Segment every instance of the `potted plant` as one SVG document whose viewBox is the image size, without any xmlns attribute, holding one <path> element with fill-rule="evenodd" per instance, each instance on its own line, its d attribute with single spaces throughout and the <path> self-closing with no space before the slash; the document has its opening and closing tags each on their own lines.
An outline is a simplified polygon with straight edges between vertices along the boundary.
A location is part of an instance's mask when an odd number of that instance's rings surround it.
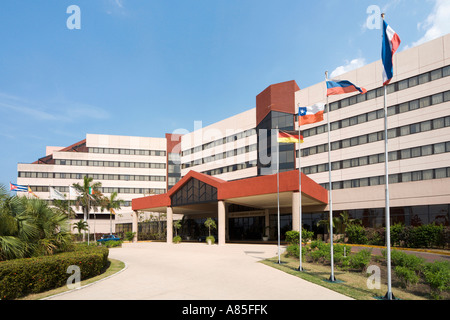
<svg viewBox="0 0 450 320">
<path fill-rule="evenodd" d="M 214 220 L 210 218 L 209 218 L 205 221 L 204 225 L 208 228 L 209 235 L 206 239 L 206 241 L 209 245 L 214 244 L 215 240 L 216 239 L 212 236 L 211 235 L 211 228 L 216 229 L 217 227 L 217 226 Z"/>
<path fill-rule="evenodd" d="M 177 244 L 181 242 L 182 238 L 181 240 L 181 236 L 178 236 L 178 235 L 173 238 L 173 243 Z"/>
</svg>

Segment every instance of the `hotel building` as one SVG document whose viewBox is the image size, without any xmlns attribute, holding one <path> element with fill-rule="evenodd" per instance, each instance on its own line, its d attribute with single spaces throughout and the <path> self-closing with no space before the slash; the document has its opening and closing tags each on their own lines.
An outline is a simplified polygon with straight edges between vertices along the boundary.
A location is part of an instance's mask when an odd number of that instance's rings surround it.
<svg viewBox="0 0 450 320">
<path fill-rule="evenodd" d="M 278 226 L 282 235 L 288 230 L 299 230 L 300 224 L 299 196 L 301 192 L 301 226 L 319 232 L 317 221 L 328 218 L 328 143 L 327 116 L 330 120 L 332 196 L 334 217 L 345 211 L 353 218 L 361 219 L 366 227 L 381 227 L 385 225 L 384 102 L 384 88 L 382 84 L 382 62 L 378 61 L 342 75 L 338 79 L 347 80 L 368 90 L 366 94 L 352 93 L 328 97 L 329 108 L 324 116 L 324 121 L 302 127 L 304 144 L 277 144 L 274 129 L 298 130 L 298 107 L 327 102 L 325 81 L 307 88 L 301 88 L 294 80 L 270 85 L 256 96 L 256 107 L 231 117 L 184 135 L 168 135 L 166 139 L 121 137 L 130 141 L 149 141 L 145 148 L 141 145 L 127 148 L 159 151 L 159 155 L 146 155 L 139 161 L 151 164 L 165 164 L 166 168 L 146 168 L 145 175 L 136 167 L 115 169 L 118 174 L 155 176 L 158 181 L 133 182 L 101 180 L 105 187 L 154 189 L 153 195 L 143 196 L 143 192 L 122 194 L 132 203 L 127 218 L 116 224 L 131 224 L 136 232 L 140 215 L 160 213 L 167 215 L 167 241 L 172 241 L 172 220 L 185 217 L 181 236 L 195 238 L 206 233 L 202 223 L 208 216 L 216 219 L 219 228 L 215 231 L 219 242 L 260 240 L 264 234 L 275 240 Z M 391 210 L 391 223 L 402 222 L 409 226 L 437 222 L 449 225 L 450 183 L 450 34 L 394 55 L 394 77 L 387 88 L 390 204 Z M 101 136 L 87 136 L 85 144 L 89 151 L 82 160 L 101 160 L 90 148 L 125 148 L 115 142 L 111 145 L 99 142 Z M 28 165 L 19 165 L 19 184 L 32 184 L 37 180 L 21 180 L 26 171 L 35 172 L 46 165 L 36 163 Z M 108 173 L 114 168 L 92 167 L 88 165 L 79 168 L 84 174 L 87 169 L 98 169 L 86 173 Z M 111 161 L 139 162 L 130 155 L 122 155 L 119 151 Z M 52 161 L 68 159 L 68 148 L 53 153 Z M 67 167 L 55 162 L 52 168 L 53 175 Z M 299 188 L 299 164 L 301 164 L 301 191 Z M 55 174 L 51 183 L 61 184 Z M 110 135 L 106 140 L 115 141 Z"/>
</svg>

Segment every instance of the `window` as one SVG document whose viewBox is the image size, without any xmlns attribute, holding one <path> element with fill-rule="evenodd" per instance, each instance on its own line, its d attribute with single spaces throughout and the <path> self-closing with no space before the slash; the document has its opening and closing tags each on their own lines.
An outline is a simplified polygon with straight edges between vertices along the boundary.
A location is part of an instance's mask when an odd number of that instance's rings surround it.
<svg viewBox="0 0 450 320">
<path fill-rule="evenodd" d="M 429 79 L 430 73 L 425 73 L 420 75 L 419 76 L 419 84 L 423 84 L 429 82 Z"/>
<path fill-rule="evenodd" d="M 411 149 L 403 149 L 405 150 L 401 150 L 401 159 L 407 159 L 411 158 Z"/>
<path fill-rule="evenodd" d="M 368 121 L 376 120 L 377 118 L 377 116 L 376 111 L 375 111 L 368 113 L 367 118 Z"/>
<path fill-rule="evenodd" d="M 405 103 L 403 103 L 399 105 L 399 113 L 401 113 L 409 111 L 409 103 L 407 102 Z"/>
<path fill-rule="evenodd" d="M 430 97 L 424 97 L 419 100 L 420 108 L 424 108 L 429 106 L 430 104 Z"/>
<path fill-rule="evenodd" d="M 433 105 L 442 103 L 444 99 L 443 94 L 441 93 L 437 94 L 436 94 L 431 97 L 432 101 L 432 103 Z"/>
<path fill-rule="evenodd" d="M 377 164 L 378 162 L 378 155 L 370 155 L 369 158 L 369 164 Z"/>
<path fill-rule="evenodd" d="M 443 68 L 443 77 L 449 76 L 450 74 L 450 66 L 447 66 Z"/>
<path fill-rule="evenodd" d="M 420 157 L 421 155 L 421 148 L 419 147 L 414 147 L 416 148 L 412 148 L 411 151 L 411 157 Z"/>
<path fill-rule="evenodd" d="M 446 125 L 445 124 L 444 118 L 438 118 L 440 119 L 435 119 L 432 121 L 433 125 L 433 129 L 435 130 L 437 129 L 442 128 Z"/>
<path fill-rule="evenodd" d="M 428 121 L 425 121 L 421 123 L 421 132 L 423 132 L 428 131 L 432 129 L 431 124 L 432 123 L 429 119 Z"/>
<path fill-rule="evenodd" d="M 431 71 L 431 81 L 433 81 L 441 78 L 442 76 L 442 69 L 439 69 Z"/>
<path fill-rule="evenodd" d="M 398 83 L 398 90 L 403 90 L 408 88 L 408 79 L 404 80 L 403 80 Z"/>
<path fill-rule="evenodd" d="M 408 87 L 410 88 L 415 86 L 419 84 L 418 77 L 419 76 L 415 76 L 408 79 Z"/>
<path fill-rule="evenodd" d="M 446 168 L 438 168 L 440 169 L 435 169 L 435 178 L 438 179 L 444 178 L 448 177 L 446 175 Z"/>
<path fill-rule="evenodd" d="M 411 124 L 410 127 L 410 134 L 419 133 L 420 131 L 420 123 L 418 124 Z"/>
<path fill-rule="evenodd" d="M 422 173 L 422 179 L 424 180 L 428 180 L 433 179 L 434 173 L 433 174 L 433 169 L 429 169 L 431 170 L 424 170 Z"/>
<path fill-rule="evenodd" d="M 434 154 L 438 154 L 446 152 L 445 151 L 445 143 L 437 143 L 439 144 L 434 144 Z"/>
<path fill-rule="evenodd" d="M 422 146 L 421 149 L 422 156 L 424 156 L 431 155 L 433 150 L 432 145 L 427 145 L 429 146 Z"/>
<path fill-rule="evenodd" d="M 419 109 L 420 105 L 419 104 L 419 100 L 412 100 L 414 101 L 410 101 L 409 104 L 409 110 L 412 110 Z"/>
<path fill-rule="evenodd" d="M 407 182 L 411 181 L 411 173 L 409 172 L 407 173 L 403 173 L 401 174 L 401 178 L 402 182 Z"/>
<path fill-rule="evenodd" d="M 376 90 L 371 90 L 366 93 L 367 97 L 367 100 L 375 99 L 376 97 Z"/>
<path fill-rule="evenodd" d="M 409 135 L 410 133 L 410 126 L 408 125 L 406 126 L 400 127 L 400 136 Z"/>
</svg>

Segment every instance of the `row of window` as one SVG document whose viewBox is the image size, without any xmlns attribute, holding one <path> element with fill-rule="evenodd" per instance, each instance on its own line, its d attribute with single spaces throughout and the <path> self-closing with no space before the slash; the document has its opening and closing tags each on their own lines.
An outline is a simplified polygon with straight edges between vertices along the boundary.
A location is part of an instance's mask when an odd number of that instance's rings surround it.
<svg viewBox="0 0 450 320">
<path fill-rule="evenodd" d="M 133 149 L 111 148 L 104 148 L 90 147 L 89 149 L 88 147 L 89 153 L 114 154 L 131 155 L 155 156 L 166 156 L 166 151 L 158 150 L 149 150 Z"/>
<path fill-rule="evenodd" d="M 431 81 L 437 80 L 444 77 L 450 76 L 450 66 L 447 66 L 440 68 L 418 75 L 393 83 L 389 84 L 387 87 L 387 94 L 390 94 L 399 91 L 414 87 L 418 85 L 424 84 Z M 384 96 L 384 87 L 380 87 L 375 89 L 371 90 L 364 94 L 359 94 L 331 103 L 330 104 L 330 111 L 334 111 L 345 107 Z"/>
<path fill-rule="evenodd" d="M 450 116 L 434 119 L 394 128 L 388 130 L 388 139 L 399 137 L 412 134 L 435 130 L 446 127 L 450 127 Z M 381 131 L 372 133 L 350 138 L 333 142 L 331 142 L 331 151 L 336 150 L 384 140 L 384 131 Z M 302 149 L 302 157 L 306 157 L 312 155 L 328 151 L 328 144 L 323 144 Z"/>
<path fill-rule="evenodd" d="M 446 167 L 444 168 L 430 169 L 419 171 L 410 172 L 394 174 L 389 174 L 389 184 L 396 183 L 427 180 L 435 179 L 450 178 L 450 167 Z M 381 176 L 369 177 L 364 178 L 341 181 L 332 182 L 332 188 L 333 190 L 371 186 L 384 185 L 385 183 L 385 175 Z M 319 184 L 326 189 L 329 189 L 329 185 L 330 184 L 326 183 Z"/>
<path fill-rule="evenodd" d="M 211 162 L 216 161 L 235 156 L 257 150 L 257 144 L 252 144 L 254 145 L 246 146 L 225 152 L 213 155 L 195 160 L 185 163 L 182 164 L 182 169 L 188 168 L 190 167 L 208 163 Z"/>
<path fill-rule="evenodd" d="M 212 141 L 196 147 L 182 151 L 182 156 L 184 156 L 204 150 L 215 147 L 216 146 L 239 140 L 240 139 L 251 136 L 256 134 L 256 130 L 257 129 L 253 128 L 248 130 L 235 134 L 222 138 Z"/>
<path fill-rule="evenodd" d="M 119 194 L 143 194 L 147 195 L 156 194 L 162 194 L 166 192 L 166 190 L 162 188 L 139 188 L 107 187 L 100 187 L 99 190 L 102 194 L 106 194 L 116 192 Z M 49 186 L 30 186 L 33 192 L 49 192 Z M 60 192 L 65 193 L 69 193 L 69 186 L 54 186 L 54 188 Z"/>
<path fill-rule="evenodd" d="M 410 148 L 388 152 L 388 161 L 404 160 L 406 159 L 450 152 L 450 142 L 443 142 L 430 145 Z M 332 170 L 337 170 L 380 163 L 384 163 L 385 157 L 385 153 L 377 154 L 350 159 L 332 162 L 331 164 Z M 328 171 L 328 162 L 323 164 L 315 165 L 302 168 L 302 172 L 305 174 L 313 174 Z"/>
<path fill-rule="evenodd" d="M 84 176 L 91 177 L 95 180 L 111 180 L 134 181 L 166 181 L 166 176 L 155 176 L 133 175 L 129 175 L 107 174 L 96 174 L 88 173 L 90 174 L 82 173 L 58 173 L 36 172 L 30 172 L 18 171 L 18 177 L 23 178 L 39 178 L 62 179 L 83 179 Z"/>
<path fill-rule="evenodd" d="M 450 91 L 446 91 L 444 92 L 425 97 L 389 107 L 387 108 L 388 116 L 399 114 L 410 111 L 450 101 Z M 361 124 L 366 122 L 384 118 L 384 108 L 382 108 L 371 112 L 332 122 L 330 124 L 331 131 L 340 129 L 355 125 Z M 303 131 L 303 136 L 306 137 L 312 136 L 323 133 L 328 131 L 327 124 L 309 129 Z"/>
<path fill-rule="evenodd" d="M 88 160 L 74 160 L 56 159 L 55 162 L 56 165 L 80 166 L 87 166 L 110 167 L 114 167 L 137 168 L 146 168 L 165 169 L 167 164 L 163 163 L 154 163 L 132 162 L 106 161 Z"/>
<path fill-rule="evenodd" d="M 210 170 L 206 171 L 203 171 L 202 173 L 213 176 L 218 175 L 223 173 L 232 172 L 257 166 L 257 160 L 252 160 L 254 161 L 250 161 L 238 164 L 223 167 Z"/>
</svg>

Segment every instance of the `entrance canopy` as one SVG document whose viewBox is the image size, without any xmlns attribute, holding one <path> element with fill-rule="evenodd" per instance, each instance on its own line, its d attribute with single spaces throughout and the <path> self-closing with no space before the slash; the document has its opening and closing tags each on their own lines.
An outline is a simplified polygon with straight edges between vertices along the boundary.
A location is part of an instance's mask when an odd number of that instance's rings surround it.
<svg viewBox="0 0 450 320">
<path fill-rule="evenodd" d="M 193 171 L 191 171 L 165 194 L 137 198 L 132 200 L 132 209 L 136 211 L 165 212 L 169 206 L 173 208 L 173 213 L 186 214 L 202 213 L 216 211 L 218 200 L 254 208 L 267 209 L 277 207 L 277 174 L 228 181 Z M 302 173 L 301 177 L 302 189 L 302 206 L 325 206 L 328 201 L 328 191 Z M 299 192 L 299 174 L 298 170 L 279 173 L 280 207 L 292 207 L 292 194 Z"/>
</svg>

